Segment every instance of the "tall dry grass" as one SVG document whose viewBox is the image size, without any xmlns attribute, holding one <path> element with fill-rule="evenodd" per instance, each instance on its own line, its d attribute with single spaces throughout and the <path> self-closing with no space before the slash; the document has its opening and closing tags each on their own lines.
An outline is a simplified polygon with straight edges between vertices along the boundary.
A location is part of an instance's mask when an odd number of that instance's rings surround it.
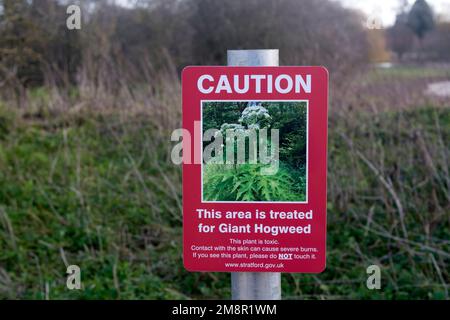
<svg viewBox="0 0 450 320">
<path fill-rule="evenodd" d="M 426 79 L 411 75 L 375 75 L 367 73 L 336 92 L 332 90 L 329 125 L 328 214 L 328 270 L 319 276 L 285 275 L 284 291 L 287 298 L 448 298 L 450 234 L 450 169 L 449 165 L 450 117 L 447 100 L 437 100 L 424 96 L 421 83 L 444 79 L 447 75 L 431 74 Z M 94 170 L 91 174 L 96 177 L 95 184 L 109 186 L 125 199 L 132 199 L 148 212 L 149 220 L 137 227 L 131 224 L 136 218 L 124 210 L 120 227 L 115 227 L 104 245 L 110 249 L 89 248 L 88 259 L 103 259 L 101 250 L 109 250 L 118 256 L 114 263 L 116 273 L 121 261 L 128 261 L 133 268 L 150 265 L 145 271 L 153 275 L 179 297 L 223 297 L 228 280 L 226 275 L 207 275 L 187 274 L 181 267 L 181 169 L 170 163 L 170 133 L 181 125 L 180 81 L 177 70 L 169 62 L 164 70 L 156 72 L 148 60 L 135 68 L 120 57 L 98 61 L 87 54 L 83 68 L 79 70 L 76 84 L 62 86 L 58 74 L 48 73 L 45 87 L 34 90 L 21 89 L 4 93 L 2 104 L 19 111 L 18 121 L 27 126 L 37 126 L 49 131 L 67 130 L 73 126 L 82 126 L 93 118 L 98 140 L 110 142 L 116 156 L 123 159 L 121 175 L 112 179 Z M 21 290 L 5 289 L 9 296 L 25 296 L 36 288 L 31 284 L 17 278 L 17 269 L 3 267 L 0 263 L 0 285 Z M 81 212 L 97 205 L 92 199 L 94 192 L 84 187 L 89 175 L 79 163 L 76 182 L 72 187 L 76 192 Z M 11 222 L 10 210 L 8 206 L 1 211 L 6 232 L 1 235 L 10 246 L 26 246 L 25 236 L 17 222 Z M 381 265 L 383 272 L 383 290 L 378 293 L 368 292 L 364 285 L 366 277 L 365 268 L 371 264 Z M 82 159 L 85 142 L 81 137 L 73 143 L 63 142 L 61 154 L 70 154 L 76 159 Z M 120 297 L 128 297 L 117 273 L 112 284 Z M 60 245 L 68 259 L 75 260 L 77 249 Z M 72 219 L 54 208 L 55 217 L 70 226 Z M 60 155 L 48 155 L 52 163 L 59 163 Z M 107 197 L 104 189 L 98 187 L 98 197 Z M 21 155 L 17 154 L 13 162 L 21 164 Z M 28 181 L 19 175 L 20 185 Z M 102 222 L 101 228 L 108 228 L 108 222 Z M 105 153 L 100 144 L 98 154 Z M 82 218 L 98 221 L 94 216 Z M 49 206 L 57 209 L 56 201 Z M 88 223 L 86 233 L 92 232 Z M 56 239 L 52 246 L 59 247 Z M 60 256 L 60 248 L 54 254 Z"/>
</svg>

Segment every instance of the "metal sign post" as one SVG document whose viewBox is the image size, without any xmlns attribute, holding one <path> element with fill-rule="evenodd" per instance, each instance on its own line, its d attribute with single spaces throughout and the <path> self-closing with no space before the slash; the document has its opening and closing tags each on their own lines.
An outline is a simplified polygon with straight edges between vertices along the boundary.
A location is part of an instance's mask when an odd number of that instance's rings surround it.
<svg viewBox="0 0 450 320">
<path fill-rule="evenodd" d="M 232 298 L 234 300 L 281 300 L 281 274 L 268 272 L 257 273 L 253 272 L 237 272 L 231 274 Z M 279 53 L 278 49 L 270 49 L 266 50 L 228 50 L 227 55 L 227 62 L 228 66 L 279 66 Z"/>
</svg>

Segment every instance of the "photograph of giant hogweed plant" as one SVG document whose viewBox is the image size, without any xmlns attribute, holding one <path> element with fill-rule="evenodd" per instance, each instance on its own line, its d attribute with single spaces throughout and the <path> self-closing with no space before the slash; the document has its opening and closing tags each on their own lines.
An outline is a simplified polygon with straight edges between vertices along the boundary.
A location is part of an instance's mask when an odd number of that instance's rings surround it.
<svg viewBox="0 0 450 320">
<path fill-rule="evenodd" d="M 376 5 L 385 10 L 368 11 L 370 1 L 342 0 L 146 0 L 136 1 L 86 0 L 73 2 L 82 4 L 82 30 L 69 30 L 66 26 L 67 0 L 0 0 L 0 299 L 228 299 L 230 295 L 230 273 L 192 273 L 185 270 L 182 263 L 181 167 L 171 163 L 171 131 L 181 127 L 181 102 L 180 71 L 187 65 L 226 65 L 226 49 L 280 49 L 280 65 L 324 65 L 330 72 L 327 203 L 327 269 L 321 274 L 282 274 L 282 299 L 450 299 L 450 15 L 443 5 L 450 0 L 377 0 Z M 82 290 L 68 290 L 66 286 L 67 265 L 80 265 Z M 219 129 L 223 123 L 236 124 L 247 104 L 237 111 L 225 112 L 234 105 L 226 104 L 221 107 L 222 119 L 210 126 Z M 381 289 L 368 290 L 366 267 L 376 264 L 381 268 Z M 380 29 L 367 28 L 367 20 L 374 13 L 386 14 L 392 18 Z M 301 156 L 287 164 L 280 149 L 280 160 L 287 168 L 301 170 Z M 285 146 L 295 140 L 279 131 Z"/>
<path fill-rule="evenodd" d="M 225 142 L 218 146 L 217 154 L 213 154 L 214 158 L 203 165 L 203 201 L 233 201 L 302 202 L 306 200 L 307 186 L 307 103 L 294 101 L 267 101 L 261 102 L 231 101 L 203 102 L 202 111 L 203 135 L 209 130 L 217 130 L 212 140 L 220 138 L 220 142 Z M 204 142 L 205 151 L 208 142 Z"/>
</svg>

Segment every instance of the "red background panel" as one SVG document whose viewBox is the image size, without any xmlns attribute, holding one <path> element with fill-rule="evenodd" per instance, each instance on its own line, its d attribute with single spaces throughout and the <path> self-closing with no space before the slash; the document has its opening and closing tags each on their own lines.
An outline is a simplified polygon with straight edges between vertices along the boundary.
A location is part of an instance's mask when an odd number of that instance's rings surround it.
<svg viewBox="0 0 450 320">
<path fill-rule="evenodd" d="M 194 135 L 194 122 L 201 120 L 201 100 L 251 100 L 255 101 L 270 100 L 308 100 L 308 196 L 307 203 L 284 203 L 270 202 L 252 203 L 202 202 L 201 164 L 183 164 L 183 255 L 185 268 L 191 271 L 256 272 L 288 272 L 317 273 L 324 270 L 326 261 L 326 186 L 328 75 L 327 69 L 320 67 L 224 67 L 194 66 L 183 69 L 182 77 L 183 128 L 189 130 L 194 141 L 190 144 L 183 144 L 184 148 L 190 147 L 193 161 L 195 151 L 201 160 L 201 128 L 197 127 Z M 252 90 L 245 94 L 216 93 L 202 94 L 197 87 L 197 79 L 204 74 L 212 75 L 216 79 L 225 74 L 232 80 L 233 75 L 260 74 L 272 74 L 274 79 L 280 74 L 289 74 L 294 79 L 296 75 L 312 75 L 312 92 L 283 94 L 275 92 L 265 93 L 265 85 L 262 86 L 262 93 L 257 93 Z M 217 246 L 230 244 L 230 238 L 239 239 L 275 239 L 279 241 L 279 247 L 315 247 L 318 251 L 315 259 L 298 259 L 281 261 L 277 259 L 241 259 L 237 260 L 212 258 L 198 259 L 192 256 L 191 245 Z M 227 219 L 198 219 L 196 211 L 199 208 L 222 211 L 254 211 L 258 209 L 268 212 L 272 209 L 276 211 L 305 211 L 313 210 L 315 217 L 311 220 L 250 220 L 245 219 L 231 221 Z M 311 223 L 312 234 L 282 234 L 275 236 L 268 234 L 222 234 L 217 232 L 218 225 L 223 222 L 240 225 L 259 223 L 266 225 L 284 225 L 303 226 Z M 224 264 L 229 263 L 251 262 L 269 264 L 283 263 L 283 267 L 275 269 L 230 267 Z M 199 233 L 197 227 L 199 223 L 216 225 L 216 233 Z"/>
</svg>

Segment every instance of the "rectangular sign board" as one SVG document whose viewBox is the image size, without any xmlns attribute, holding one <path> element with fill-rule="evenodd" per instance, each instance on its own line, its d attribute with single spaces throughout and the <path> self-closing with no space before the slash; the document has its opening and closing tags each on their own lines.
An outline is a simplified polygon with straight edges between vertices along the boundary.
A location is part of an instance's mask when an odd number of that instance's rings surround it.
<svg viewBox="0 0 450 320">
<path fill-rule="evenodd" d="M 183 256 L 185 268 L 191 271 L 244 272 L 286 272 L 319 273 L 325 269 L 326 257 L 326 187 L 328 72 L 324 67 L 226 67 L 192 66 L 184 69 L 182 75 L 183 132 L 182 138 L 183 180 Z"/>
</svg>

